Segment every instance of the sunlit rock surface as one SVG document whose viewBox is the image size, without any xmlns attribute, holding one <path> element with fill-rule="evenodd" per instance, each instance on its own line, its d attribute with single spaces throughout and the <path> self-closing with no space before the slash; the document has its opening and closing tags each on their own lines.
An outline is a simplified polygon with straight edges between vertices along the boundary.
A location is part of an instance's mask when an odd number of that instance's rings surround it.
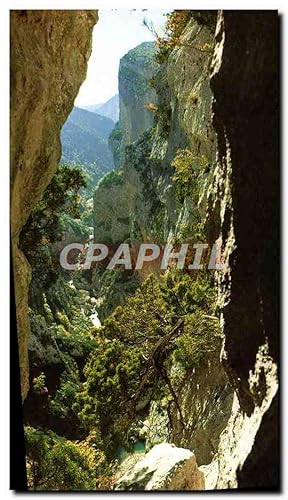
<svg viewBox="0 0 288 500">
<path fill-rule="evenodd" d="M 28 390 L 29 371 L 27 343 L 29 334 L 28 305 L 28 290 L 31 272 L 28 262 L 18 247 L 19 235 L 33 208 L 53 176 L 61 155 L 60 144 L 60 130 L 72 109 L 74 100 L 86 75 L 87 64 L 91 51 L 92 30 L 97 18 L 97 11 L 54 11 L 44 10 L 36 11 L 19 10 L 11 12 L 11 226 L 13 261 L 17 316 L 22 395 L 24 399 Z"/>
<path fill-rule="evenodd" d="M 116 490 L 204 490 L 204 475 L 198 468 L 195 456 L 190 450 L 175 447 L 173 444 L 163 443 L 152 448 L 150 452 L 145 455 L 143 459 L 139 460 L 126 474 L 119 479 L 115 487 Z"/>
</svg>

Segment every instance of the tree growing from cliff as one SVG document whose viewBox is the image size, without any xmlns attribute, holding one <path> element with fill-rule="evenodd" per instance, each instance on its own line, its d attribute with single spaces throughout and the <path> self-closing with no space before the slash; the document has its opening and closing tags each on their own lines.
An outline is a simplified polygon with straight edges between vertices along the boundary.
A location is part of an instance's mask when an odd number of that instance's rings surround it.
<svg viewBox="0 0 288 500">
<path fill-rule="evenodd" d="M 144 18 L 143 23 L 155 37 L 156 41 L 156 46 L 158 50 L 156 54 L 156 59 L 159 64 L 163 63 L 167 58 L 169 54 L 173 48 L 180 45 L 181 41 L 181 36 L 186 26 L 192 15 L 192 11 L 188 10 L 176 10 L 171 13 L 167 14 L 167 18 L 164 35 L 160 35 L 155 29 L 153 25 Z"/>
<path fill-rule="evenodd" d="M 182 418 L 177 399 L 177 387 L 173 387 L 169 377 L 169 363 L 171 353 L 177 351 L 177 358 L 185 370 L 196 365 L 205 353 L 216 347 L 219 330 L 219 322 L 215 312 L 215 297 L 210 275 L 200 273 L 197 277 L 171 270 L 160 278 L 150 275 L 124 306 L 119 306 L 105 322 L 100 334 L 96 338 L 97 346 L 91 355 L 84 369 L 86 379 L 73 410 L 78 410 L 80 419 L 88 428 L 95 426 L 104 440 L 105 448 L 110 448 L 121 442 L 129 445 L 129 430 L 137 412 L 137 403 L 148 387 L 166 391 L 172 398 L 179 411 L 180 418 Z M 193 346 L 189 350 L 189 342 Z"/>
<path fill-rule="evenodd" d="M 209 161 L 205 155 L 197 154 L 189 149 L 179 149 L 176 154 L 171 164 L 174 170 L 173 180 L 177 196 L 180 202 L 182 202 L 184 198 L 188 196 L 193 199 L 195 207 L 197 206 L 199 195 L 200 184 L 199 181 L 199 175 L 209 167 Z"/>
<path fill-rule="evenodd" d="M 158 50 L 156 54 L 156 61 L 160 64 L 164 63 L 168 58 L 169 55 L 174 48 L 184 46 L 191 47 L 201 52 L 211 52 L 214 46 L 207 42 L 203 43 L 184 43 L 182 35 L 189 21 L 193 18 L 199 26 L 199 30 L 201 30 L 205 24 L 212 33 L 215 28 L 216 18 L 216 14 L 208 12 L 197 12 L 189 10 L 175 10 L 167 15 L 167 20 L 164 34 L 160 35 L 155 29 L 154 26 L 145 19 L 144 18 L 143 23 L 155 37 Z"/>
</svg>

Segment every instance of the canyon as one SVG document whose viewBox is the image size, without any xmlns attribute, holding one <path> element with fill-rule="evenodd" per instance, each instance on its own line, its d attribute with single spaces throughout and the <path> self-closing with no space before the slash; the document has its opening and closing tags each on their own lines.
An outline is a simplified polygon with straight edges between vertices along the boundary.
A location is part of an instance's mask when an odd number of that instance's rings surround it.
<svg viewBox="0 0 288 500">
<path fill-rule="evenodd" d="M 196 280 L 176 276 L 160 278 L 160 285 L 148 277 L 152 271 L 157 277 L 157 269 L 148 264 L 137 276 L 117 270 L 110 275 L 101 267 L 93 266 L 89 278 L 77 275 L 71 284 L 64 278 L 47 292 L 39 306 L 31 267 L 21 245 L 27 221 L 51 182 L 61 157 L 60 132 L 71 111 L 80 86 L 85 77 L 91 46 L 92 30 L 98 19 L 97 11 L 74 11 L 11 11 L 11 228 L 19 355 L 22 397 L 30 425 L 40 425 L 63 433 L 70 440 L 85 439 L 77 435 L 78 416 L 71 416 L 66 429 L 61 418 L 54 422 L 48 409 L 56 380 L 80 373 L 78 383 L 83 392 L 75 407 L 86 424 L 99 409 L 103 449 L 110 451 L 111 441 L 126 434 L 130 444 L 144 438 L 147 452 L 117 480 L 116 489 L 150 489 L 149 480 L 159 489 L 220 489 L 279 489 L 279 340 L 280 320 L 279 221 L 280 213 L 278 48 L 279 21 L 277 12 L 190 11 L 181 17 L 181 32 L 173 45 L 156 47 L 154 43 L 142 43 L 122 58 L 119 70 L 119 120 L 108 139 L 116 169 L 104 176 L 94 189 L 92 215 L 94 241 L 117 245 L 128 240 L 135 250 L 141 242 L 180 245 L 187 238 L 205 238 L 211 247 L 216 241 L 222 248 L 226 266 Z M 86 321 L 95 304 L 107 336 L 95 345 L 98 333 L 88 327 Z M 65 327 L 70 331 L 76 320 L 82 321 L 88 332 L 84 342 L 80 333 L 69 341 Z M 150 453 L 156 465 L 150 475 L 141 474 L 141 484 L 137 484 L 137 472 Z M 48 389 L 33 395 L 33 382 L 43 371 L 46 376 Z M 123 362 L 114 375 L 105 346 L 114 364 L 129 355 L 129 367 Z M 97 378 L 107 359 L 107 391 Z M 169 455 L 174 476 L 159 479 L 161 470 L 170 470 L 166 460 Z M 114 378 L 123 373 L 126 401 Z M 33 410 L 37 396 L 44 410 L 40 420 Z M 152 314 L 146 317 L 153 305 L 161 317 L 160 327 Z M 127 332 L 134 329 L 139 322 L 139 337 L 130 337 Z M 194 345 L 189 332 L 194 328 L 200 341 Z M 173 453 L 182 459 L 174 474 Z M 137 342 L 149 346 L 143 352 L 137 351 Z M 156 289 L 152 306 L 147 298 Z M 143 335 L 146 327 L 152 347 Z M 186 293 L 190 286 L 195 296 Z"/>
</svg>

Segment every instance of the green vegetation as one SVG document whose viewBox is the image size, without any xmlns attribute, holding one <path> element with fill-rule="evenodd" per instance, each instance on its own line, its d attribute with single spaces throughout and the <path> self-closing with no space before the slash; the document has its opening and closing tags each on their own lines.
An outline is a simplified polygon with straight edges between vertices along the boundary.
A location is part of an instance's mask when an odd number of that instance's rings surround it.
<svg viewBox="0 0 288 500">
<path fill-rule="evenodd" d="M 178 388 L 171 388 L 168 374 L 172 351 L 185 369 L 197 366 L 203 356 L 218 346 L 219 322 L 215 312 L 215 297 L 211 282 L 211 276 L 203 274 L 196 279 L 188 274 L 180 274 L 175 271 L 170 271 L 158 279 L 154 275 L 150 275 L 137 290 L 134 295 L 129 297 L 124 305 L 119 307 L 105 320 L 104 325 L 96 339 L 97 347 L 90 357 L 84 369 L 85 380 L 75 408 L 79 411 L 79 418 L 87 429 L 94 428 L 102 438 L 103 448 L 111 453 L 121 443 L 129 447 L 129 430 L 133 421 L 137 420 L 136 404 L 148 387 L 154 386 L 154 391 L 168 386 L 168 395 L 171 390 L 174 398 Z"/>
<path fill-rule="evenodd" d="M 33 390 L 35 393 L 42 394 L 47 392 L 47 387 L 45 386 L 46 380 L 45 374 L 42 371 L 39 376 L 34 378 L 32 382 L 33 386 Z"/>
<path fill-rule="evenodd" d="M 135 208 L 133 216 L 135 221 L 143 219 L 143 210 L 148 204 L 149 210 L 144 221 L 145 229 L 151 236 L 155 242 L 163 243 L 164 239 L 163 230 L 163 218 L 165 210 L 164 205 L 159 198 L 159 194 L 157 191 L 157 176 L 161 173 L 165 174 L 165 165 L 156 158 L 151 157 L 152 148 L 155 130 L 151 129 L 142 133 L 138 140 L 126 147 L 124 170 L 126 170 L 126 177 L 129 182 L 129 166 L 133 164 L 133 168 L 139 175 L 140 181 L 142 185 L 141 189 L 142 193 L 142 198 L 135 203 Z M 137 240 L 141 240 L 142 236 L 136 223 L 131 234 L 131 238 Z"/>
<path fill-rule="evenodd" d="M 27 472 L 28 486 L 30 490 L 55 491 L 74 491 L 85 490 L 106 489 L 110 478 L 112 479 L 112 467 L 108 468 L 104 453 L 100 451 L 95 447 L 93 435 L 88 436 L 85 440 L 72 442 L 59 436 L 51 431 L 44 430 L 40 428 L 35 428 L 28 426 L 25 429 L 25 437 L 27 464 Z"/>
<path fill-rule="evenodd" d="M 122 131 L 120 128 L 119 120 L 110 134 L 108 141 L 109 145 L 109 146 L 113 154 L 113 156 L 115 167 L 119 167 L 121 163 L 121 143 L 123 135 Z"/>
<path fill-rule="evenodd" d="M 164 136 L 167 138 L 169 134 L 170 130 L 172 111 L 170 105 L 166 104 L 159 104 L 159 105 L 156 112 L 156 118 L 157 116 L 159 126 L 160 126 Z"/>
<path fill-rule="evenodd" d="M 188 23 L 193 18 L 201 28 L 205 25 L 214 34 L 216 23 L 216 13 L 212 12 L 184 10 L 175 10 L 167 15 L 167 20 L 164 35 L 159 35 L 155 30 L 153 26 L 144 21 L 144 25 L 155 35 L 157 51 L 155 56 L 157 63 L 162 64 L 166 62 L 171 52 L 174 48 L 183 46 L 192 47 L 201 52 L 213 51 L 213 45 L 207 42 L 196 44 L 192 42 L 184 43 L 182 35 Z"/>
<path fill-rule="evenodd" d="M 87 358 L 95 348 L 95 329 L 89 319 L 92 309 L 87 292 L 71 288 L 64 278 L 60 276 L 57 281 L 46 294 L 51 305 L 48 302 L 46 296 L 38 297 L 38 302 L 30 312 L 31 330 L 32 331 L 29 348 L 31 375 L 32 380 L 30 395 L 31 404 L 35 404 L 42 409 L 43 414 L 27 416 L 27 423 L 34 425 L 38 424 L 45 425 L 49 422 L 49 427 L 69 438 L 83 437 L 85 433 L 77 416 L 73 409 L 77 394 L 81 388 L 81 381 L 83 377 L 83 368 Z M 36 306 L 39 310 L 35 311 Z"/>
<path fill-rule="evenodd" d="M 176 10 L 171 13 L 167 15 L 167 20 L 165 30 L 165 34 L 162 38 L 156 34 L 157 38 L 156 43 L 158 50 L 156 54 L 156 59 L 159 64 L 164 63 L 167 59 L 170 53 L 173 49 L 181 44 L 181 36 L 187 24 L 192 16 L 192 11 L 188 10 Z"/>
<path fill-rule="evenodd" d="M 87 228 L 80 220 L 81 216 L 81 199 L 78 191 L 86 186 L 85 176 L 79 167 L 72 167 L 68 165 L 62 165 L 58 169 L 42 198 L 38 203 L 32 212 L 22 232 L 21 239 L 21 248 L 27 257 L 32 268 L 33 278 L 43 290 L 48 288 L 57 278 L 59 274 L 59 265 L 53 244 L 62 239 L 64 234 L 69 231 L 73 227 L 77 237 L 84 239 L 88 237 Z"/>
<path fill-rule="evenodd" d="M 101 322 L 111 314 L 118 305 L 123 305 L 126 301 L 128 296 L 132 295 L 135 292 L 139 285 L 139 277 L 134 273 L 119 267 L 112 270 L 107 270 L 99 267 L 92 270 L 92 279 L 91 284 L 96 295 L 102 299 L 97 306 L 98 314 Z"/>
<path fill-rule="evenodd" d="M 119 185 L 123 184 L 123 173 L 122 169 L 117 171 L 113 170 L 112 171 L 105 175 L 100 181 L 98 185 L 98 187 L 103 188 L 108 188 L 112 186 Z"/>
<path fill-rule="evenodd" d="M 128 110 L 132 94 L 136 96 L 135 120 L 145 108 L 155 114 L 155 127 L 137 135 L 137 140 L 124 148 L 122 143 L 124 131 L 97 115 L 75 108 L 62 130 L 63 160 L 75 165 L 61 165 L 30 217 L 21 235 L 21 247 L 33 268 L 29 299 L 31 330 L 29 341 L 30 389 L 24 408 L 28 482 L 30 490 L 84 490 L 111 489 L 117 465 L 115 461 L 119 448 L 133 451 L 140 433 L 133 433 L 147 418 L 151 402 L 164 401 L 163 412 L 169 411 L 169 424 L 172 412 L 183 421 L 178 399 L 183 380 L 215 351 L 219 349 L 220 328 L 212 273 L 206 271 L 194 273 L 188 270 L 189 255 L 183 271 L 179 272 L 173 262 L 165 273 L 157 269 L 153 275 L 149 266 L 138 273 L 117 268 L 112 271 L 97 263 L 91 270 L 62 271 L 59 264 L 59 253 L 65 242 L 88 240 L 93 228 L 99 242 L 111 243 L 111 250 L 120 242 L 128 242 L 136 252 L 139 242 L 167 243 L 173 236 L 174 250 L 183 242 L 205 241 L 205 220 L 199 208 L 203 176 L 209 167 L 201 137 L 196 136 L 193 145 L 189 142 L 187 133 L 179 129 L 174 137 L 175 126 L 172 113 L 176 106 L 171 97 L 165 71 L 155 74 L 150 83 L 157 92 L 157 100 L 137 107 L 137 97 L 147 96 L 147 68 L 159 69 L 155 60 L 155 44 L 149 42 L 141 45 L 124 56 L 121 63 L 120 96 Z M 165 62 L 172 49 L 180 45 L 183 31 L 194 14 L 190 11 L 175 11 L 168 15 L 166 34 L 158 41 L 157 62 Z M 201 98 L 193 89 L 187 99 L 187 106 L 197 107 Z M 97 310 L 102 326 L 94 327 L 90 318 Z M 196 22 L 204 24 L 212 21 L 203 15 Z M 108 141 L 113 151 L 115 166 L 108 148 Z M 198 50 L 211 50 L 203 43 Z M 142 68 L 135 72 L 135 64 Z"/>
<path fill-rule="evenodd" d="M 149 103 L 144 106 L 144 108 L 154 113 L 157 119 L 157 122 L 159 126 L 160 126 L 164 136 L 168 137 L 170 129 L 172 111 L 170 105 L 159 104 L 157 105 L 154 103 Z"/>
<path fill-rule="evenodd" d="M 199 174 L 208 167 L 209 161 L 204 155 L 197 155 L 188 149 L 183 150 L 178 150 L 171 164 L 175 172 L 173 178 L 177 196 L 179 201 L 183 201 L 184 198 L 188 196 L 193 197 L 197 202 L 199 198 Z"/>
<path fill-rule="evenodd" d="M 215 352 L 219 345 L 219 341 L 221 337 L 219 322 L 219 318 L 215 316 L 207 314 L 204 311 L 198 310 L 193 313 L 186 316 L 183 334 L 176 340 L 175 359 L 181 363 L 185 369 L 195 368 L 200 366 L 201 361 L 204 361 L 208 356 L 210 352 Z"/>
</svg>

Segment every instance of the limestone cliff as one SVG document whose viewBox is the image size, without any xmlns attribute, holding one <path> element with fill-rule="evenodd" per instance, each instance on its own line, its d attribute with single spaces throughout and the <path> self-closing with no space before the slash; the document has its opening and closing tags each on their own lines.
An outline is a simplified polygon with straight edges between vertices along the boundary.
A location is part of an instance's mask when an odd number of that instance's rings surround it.
<svg viewBox="0 0 288 500">
<path fill-rule="evenodd" d="M 143 430 L 146 440 L 146 446 L 149 450 L 155 444 L 168 440 L 176 445 L 193 450 L 196 456 L 198 465 L 208 464 L 217 454 L 221 434 L 227 425 L 231 414 L 233 399 L 233 393 L 224 370 L 220 363 L 219 348 L 220 342 L 215 347 L 215 351 L 206 355 L 199 365 L 185 371 L 177 361 L 173 360 L 170 375 L 171 382 L 177 389 L 177 398 L 181 411 L 181 419 L 173 401 L 168 402 L 164 400 L 151 403 L 148 419 L 144 422 Z"/>
<path fill-rule="evenodd" d="M 173 445 L 167 443 L 163 443 L 154 447 L 150 452 L 137 462 L 132 469 L 127 471 L 117 482 L 115 486 L 115 490 L 146 491 L 157 490 L 163 491 L 183 490 L 181 491 L 194 490 L 201 490 L 205 489 L 204 480 L 204 474 L 198 468 L 195 455 L 189 450 L 181 448 L 177 448 Z"/>
<path fill-rule="evenodd" d="M 239 16 L 225 11 L 219 13 L 216 34 L 217 43 L 213 59 L 211 84 L 215 99 L 213 103 L 214 125 L 217 135 L 218 153 L 213 186 L 214 204 L 210 211 L 210 218 L 218 220 L 219 231 L 215 225 L 214 238 L 221 237 L 229 264 L 226 273 L 218 278 L 219 304 L 222 309 L 225 339 L 222 355 L 222 360 L 230 380 L 237 394 L 230 422 L 222 436 L 219 449 L 220 465 L 218 488 L 235 487 L 279 487 L 279 451 L 277 403 L 279 352 L 279 204 L 278 119 L 279 93 L 277 77 L 279 62 L 277 43 L 279 32 L 279 20 L 276 12 L 249 12 Z"/>
<path fill-rule="evenodd" d="M 216 157 L 216 143 L 211 114 L 212 94 L 209 82 L 210 65 L 215 41 L 214 30 L 216 18 L 214 12 L 206 17 L 205 12 L 197 16 L 193 15 L 183 31 L 180 41 L 161 65 L 160 69 L 156 76 L 156 88 L 158 99 L 158 111 L 151 157 L 162 161 L 158 183 L 158 195 L 165 207 L 165 216 L 166 238 L 173 237 L 182 238 L 188 229 L 187 237 L 194 237 L 197 220 L 197 213 L 203 220 L 205 216 L 207 191 Z M 179 200 L 174 180 L 175 169 L 172 162 L 180 151 L 185 154 L 188 150 L 190 167 L 186 177 L 193 176 L 190 189 L 183 193 L 183 197 Z M 192 193 L 197 185 L 197 193 Z"/>
<path fill-rule="evenodd" d="M 119 71 L 120 116 L 119 117 L 120 125 L 123 135 L 123 146 L 130 144 L 138 138 L 141 132 L 151 127 L 153 122 L 153 114 L 145 109 L 145 105 L 151 102 L 155 102 L 156 96 L 154 91 L 148 82 L 153 76 L 156 70 L 155 49 L 153 42 L 145 42 L 131 50 L 120 60 Z"/>
<path fill-rule="evenodd" d="M 29 366 L 28 362 L 27 341 L 29 334 L 28 305 L 28 290 L 30 279 L 30 270 L 28 262 L 18 247 L 19 235 L 33 208 L 51 179 L 61 156 L 60 143 L 60 131 L 71 110 L 80 86 L 86 75 L 87 62 L 91 52 L 92 29 L 97 19 L 97 11 L 11 11 L 11 225 L 14 279 L 15 285 L 22 395 L 24 399 L 28 389 Z"/>
<path fill-rule="evenodd" d="M 121 168 L 123 175 L 120 180 L 110 178 L 97 189 L 94 196 L 95 218 L 95 235 L 102 237 L 103 225 L 106 239 L 110 227 L 118 227 L 112 240 L 117 242 L 119 227 L 126 237 L 136 238 L 140 237 L 142 241 L 153 237 L 162 242 L 173 236 L 181 237 L 184 230 L 195 221 L 195 212 L 200 212 L 203 219 L 205 213 L 206 195 L 216 157 L 216 143 L 212 125 L 211 109 L 212 95 L 209 83 L 209 72 L 214 43 L 214 25 L 193 17 L 184 30 L 181 44 L 174 49 L 164 63 L 150 65 L 152 43 L 143 44 L 129 52 L 120 62 L 119 79 L 120 117 L 119 126 L 111 137 L 115 150 L 118 136 L 118 152 L 124 148 L 126 153 L 121 153 Z M 178 151 L 185 151 L 189 149 L 195 183 L 200 189 L 201 196 L 192 198 L 191 191 L 180 201 L 176 195 L 173 177 L 175 171 L 171 164 Z M 116 210 L 104 221 L 103 201 L 105 198 L 109 213 L 115 198 L 115 183 L 119 184 L 120 214 Z M 155 123 L 153 119 L 153 112 L 143 108 L 148 98 L 155 103 Z M 149 60 L 142 55 L 143 45 L 149 47 Z M 141 83 L 140 98 L 138 89 L 139 81 L 138 74 L 146 76 Z M 154 91 L 150 86 L 147 73 L 153 81 Z M 108 197 L 109 182 L 114 194 Z M 134 83 L 136 60 L 137 62 L 136 83 Z M 141 57 L 137 54 L 141 47 Z M 124 196 L 126 188 L 128 196 Z"/>
<path fill-rule="evenodd" d="M 200 365 L 186 373 L 177 396 L 182 412 L 185 427 L 183 428 L 176 409 L 172 413 L 172 424 L 171 441 L 178 446 L 189 448 L 194 450 L 199 465 L 208 464 L 217 452 L 221 434 L 227 424 L 231 414 L 233 395 L 230 385 L 225 372 L 220 363 L 219 346 L 216 346 L 215 351 L 209 354 L 206 358 L 202 360 Z M 174 369 L 178 370 L 175 365 Z"/>
<path fill-rule="evenodd" d="M 149 241 L 162 243 L 170 240 L 189 241 L 195 237 L 198 222 L 205 219 L 207 204 L 206 200 L 216 164 L 217 143 L 212 121 L 212 92 L 210 86 L 210 67 L 215 40 L 214 33 L 216 14 L 209 17 L 192 17 L 185 28 L 179 44 L 175 47 L 154 75 L 158 106 L 154 128 L 148 130 L 126 148 L 122 167 L 118 174 L 104 180 L 95 192 L 94 203 L 95 238 L 113 243 L 124 241 L 136 242 Z M 177 389 L 177 395 L 184 422 L 179 421 L 179 411 L 173 403 L 165 406 L 164 401 L 154 401 L 151 406 L 147 422 L 147 449 L 168 438 L 178 446 L 194 449 L 199 464 L 207 464 L 216 453 L 220 435 L 230 417 L 233 397 L 232 390 L 220 361 L 220 345 L 195 369 L 177 374 L 177 364 L 172 360 L 171 379 Z M 187 176 L 194 174 L 190 189 L 180 200 L 174 180 L 175 171 L 172 164 L 179 151 L 189 154 L 189 169 Z M 127 96 L 128 92 L 123 83 L 120 89 L 120 104 L 122 100 L 122 92 Z M 132 116 L 131 98 L 127 103 L 127 113 Z M 145 123 L 139 115 L 139 122 Z"/>
<path fill-rule="evenodd" d="M 111 137 L 111 146 L 113 150 L 117 166 L 121 163 L 120 158 L 123 160 L 124 156 L 125 147 L 135 141 L 140 135 L 144 131 L 152 126 L 154 118 L 152 113 L 145 106 L 156 101 L 156 94 L 150 83 L 151 79 L 154 75 L 158 66 L 155 59 L 155 46 L 153 42 L 143 42 L 123 56 L 119 65 L 119 122 L 114 133 Z M 117 156 L 117 148 L 119 150 Z"/>
<path fill-rule="evenodd" d="M 277 49 L 278 25 L 277 13 L 248 13 L 242 16 L 226 12 L 219 13 L 215 37 L 216 45 L 214 50 L 214 32 L 202 17 L 196 24 L 193 18 L 185 29 L 183 38 L 190 41 L 174 49 L 170 55 L 158 84 L 160 97 L 158 104 L 172 108 L 165 137 L 159 120 L 152 155 L 159 157 L 159 152 L 166 163 L 175 153 L 176 147 L 189 147 L 199 157 L 204 155 L 207 159 L 201 183 L 198 207 L 203 215 L 206 211 L 206 232 L 212 244 L 218 237 L 223 242 L 224 252 L 229 264 L 226 273 L 217 275 L 219 305 L 222 315 L 224 342 L 221 359 L 235 393 L 231 416 L 219 439 L 219 446 L 214 448 L 219 465 L 217 488 L 238 487 L 277 487 L 279 483 L 279 451 L 277 399 L 278 384 L 279 346 L 279 171 L 277 167 L 278 155 L 278 95 L 277 72 L 279 63 Z M 177 234 L 177 229 L 189 221 L 189 205 L 191 201 L 188 197 L 180 212 L 175 226 L 168 224 L 172 233 Z M 195 398 L 188 413 L 193 422 L 193 413 L 201 402 Z M 209 382 L 207 375 L 202 375 L 198 383 L 206 385 L 208 402 Z M 197 433 L 190 432 L 190 445 L 197 447 Z M 187 433 L 180 433 L 179 442 L 188 446 Z M 216 429 L 212 421 L 207 434 L 215 437 Z M 190 397 L 188 393 L 181 405 L 184 413 Z M 228 406 L 224 404 L 224 411 L 231 409 L 231 388 Z M 203 457 L 211 447 L 202 450 Z M 207 423 L 203 412 L 203 427 Z"/>
<path fill-rule="evenodd" d="M 278 131 L 278 91 L 277 80 L 278 60 L 277 49 L 278 21 L 276 13 L 249 13 L 239 16 L 229 12 L 219 12 L 215 34 L 216 14 L 192 16 L 182 35 L 180 44 L 174 48 L 161 66 L 156 78 L 157 118 L 153 131 L 131 146 L 126 155 L 126 173 L 134 187 L 133 224 L 128 216 L 126 230 L 138 227 L 138 234 L 148 238 L 156 235 L 163 239 L 195 235 L 195 210 L 206 221 L 204 233 L 211 243 L 218 239 L 222 242 L 228 265 L 225 273 L 216 275 L 219 308 L 221 312 L 224 341 L 221 358 L 226 375 L 220 365 L 220 355 L 216 356 L 210 368 L 191 374 L 191 381 L 186 380 L 179 395 L 180 405 L 188 424 L 183 432 L 175 414 L 173 440 L 177 445 L 195 448 L 201 464 L 213 457 L 217 459 L 217 475 L 216 488 L 252 487 L 276 487 L 279 483 L 279 454 L 277 396 L 278 384 L 279 278 L 278 256 L 279 244 L 279 173 L 277 169 Z M 190 151 L 191 169 L 196 172 L 198 191 L 196 199 L 191 192 L 178 201 L 173 180 L 173 160 L 179 149 Z M 214 420 L 216 405 L 225 416 L 219 426 Z M 156 204 L 159 217 L 156 221 L 151 210 Z M 208 438 L 201 450 L 201 431 Z M 161 422 L 167 423 L 167 415 L 161 408 Z M 219 380 L 220 400 L 213 380 Z M 153 403 L 150 421 L 157 409 Z M 206 414 L 206 405 L 215 407 Z"/>
<path fill-rule="evenodd" d="M 138 155 L 126 155 L 126 162 L 131 166 L 127 177 L 135 179 L 135 169 L 138 174 L 137 203 L 134 209 L 134 217 L 143 234 L 147 238 L 154 236 L 164 240 L 194 236 L 197 219 L 195 215 L 198 211 L 201 218 L 205 218 L 207 207 L 206 201 L 216 164 L 217 143 L 212 121 L 212 92 L 210 86 L 210 67 L 215 40 L 213 35 L 217 17 L 213 14 L 207 19 L 203 13 L 201 18 L 193 18 L 188 22 L 181 39 L 181 43 L 173 50 L 156 75 L 157 102 L 160 110 L 155 130 L 151 137 L 150 160 L 140 166 L 143 155 L 143 142 L 141 149 L 139 143 L 134 145 Z M 182 412 L 184 427 L 179 419 L 179 414 L 175 406 L 171 405 L 170 412 L 170 433 L 168 416 L 164 417 L 162 403 L 153 405 L 148 420 L 149 433 L 148 444 L 157 443 L 163 434 L 178 446 L 188 447 L 194 450 L 199 464 L 207 464 L 217 451 L 220 435 L 228 421 L 231 411 L 233 396 L 231 388 L 224 370 L 220 363 L 219 345 L 199 366 L 183 376 L 177 395 Z M 179 149 L 191 151 L 192 165 L 196 172 L 199 192 L 195 198 L 188 194 L 181 203 L 176 196 L 171 163 Z M 177 366 L 174 362 L 171 373 L 173 381 L 173 373 L 177 372 Z M 153 217 L 156 212 L 159 218 L 153 223 Z M 215 223 L 208 218 L 207 227 Z M 158 421 L 163 428 L 160 432 Z"/>
</svg>

